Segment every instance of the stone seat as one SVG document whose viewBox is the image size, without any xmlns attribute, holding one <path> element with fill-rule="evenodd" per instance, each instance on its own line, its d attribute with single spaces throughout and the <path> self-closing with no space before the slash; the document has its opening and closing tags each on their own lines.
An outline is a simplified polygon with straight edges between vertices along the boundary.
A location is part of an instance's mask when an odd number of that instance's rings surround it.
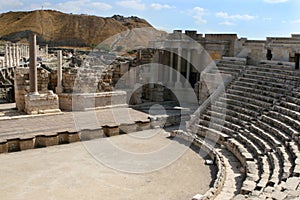
<svg viewBox="0 0 300 200">
<path fill-rule="evenodd" d="M 202 138 L 208 139 L 212 141 L 216 142 L 221 145 L 224 143 L 222 142 L 226 140 L 231 137 L 230 136 L 222 132 L 206 126 L 204 125 L 199 125 L 201 124 L 197 125 L 196 124 L 197 130 L 197 135 L 201 137 Z"/>
<path fill-rule="evenodd" d="M 260 114 L 259 113 L 263 111 L 263 108 L 260 107 L 252 104 L 250 103 L 245 102 L 241 100 L 238 100 L 232 99 L 229 97 L 223 98 L 225 97 L 221 97 L 217 100 L 223 102 L 229 105 L 239 106 L 240 107 L 249 111 L 250 111 L 249 114 L 250 115 L 254 117 L 255 117 Z"/>
<path fill-rule="evenodd" d="M 294 119 L 289 116 L 286 115 L 278 112 L 272 111 L 268 111 L 270 112 L 266 115 L 268 116 L 279 121 L 281 121 L 285 123 L 285 124 L 290 126 L 291 127 L 296 130 L 300 130 L 300 121 Z M 282 140 L 286 141 L 289 139 L 287 138 L 292 139 L 292 137 L 285 136 L 287 135 L 282 133 L 278 130 L 276 131 L 280 133 L 281 133 L 282 137 Z"/>
<path fill-rule="evenodd" d="M 240 112 L 235 112 L 234 110 L 228 109 L 225 107 L 218 107 L 220 106 L 213 104 L 215 105 L 211 105 L 209 109 L 210 109 L 210 111 L 221 113 L 225 113 L 225 114 L 239 119 L 242 124 L 244 120 L 246 122 L 252 121 L 250 120 L 253 119 L 249 116 Z"/>
<path fill-rule="evenodd" d="M 274 103 L 277 99 L 273 97 L 274 95 L 275 94 L 270 94 L 270 92 L 266 91 L 262 92 L 261 90 L 256 90 L 258 89 L 251 90 L 247 88 L 239 86 L 233 85 L 232 84 L 231 88 L 227 89 L 227 92 L 231 94 L 237 95 L 250 98 L 264 102 L 269 103 L 269 105 Z M 272 91 L 271 93 L 273 93 Z"/>
<path fill-rule="evenodd" d="M 286 68 L 272 68 L 272 66 L 266 65 L 262 65 L 258 66 L 247 66 L 246 68 L 250 70 L 260 71 L 265 72 L 276 73 L 280 74 L 293 75 L 295 74 L 295 70 L 294 69 Z"/>
<path fill-rule="evenodd" d="M 300 113 L 296 111 L 291 110 L 287 108 L 285 108 L 281 106 L 274 106 L 273 110 L 280 113 L 285 114 L 283 115 L 289 116 L 294 119 L 300 121 Z"/>
<path fill-rule="evenodd" d="M 225 67 L 235 69 L 241 69 L 241 70 L 245 69 L 245 64 L 230 63 L 222 62 L 222 61 L 218 63 L 217 64 L 218 68 L 219 66 L 221 67 Z"/>
<path fill-rule="evenodd" d="M 248 94 L 243 92 L 237 94 L 232 90 L 228 89 L 227 92 L 226 97 L 229 98 L 240 101 L 249 103 L 263 108 L 267 108 L 271 106 L 272 104 L 265 101 L 262 101 L 261 98 L 263 98 L 262 96 L 254 94 L 254 93 L 246 95 Z"/>
<path fill-rule="evenodd" d="M 223 119 L 224 121 L 224 119 L 229 122 L 235 124 L 239 126 L 243 126 L 246 122 L 245 122 L 239 118 L 229 115 L 230 114 L 216 112 L 213 110 L 208 110 L 205 112 L 208 116 L 209 115 L 214 118 Z"/>
<path fill-rule="evenodd" d="M 256 80 L 256 82 L 263 81 L 271 83 L 274 85 L 280 86 L 281 84 L 281 88 L 285 88 L 289 90 L 290 90 L 294 87 L 292 86 L 297 86 L 299 85 L 299 81 L 286 79 L 278 77 L 272 76 L 265 76 L 254 72 L 252 73 L 247 73 L 243 74 L 243 77 L 250 79 Z"/>
<path fill-rule="evenodd" d="M 289 109 L 292 110 L 299 112 L 300 112 L 300 106 L 294 103 L 283 101 L 282 101 L 278 104 L 281 106 Z"/>
<path fill-rule="evenodd" d="M 231 123 L 224 119 L 220 118 L 219 118 L 205 114 L 204 114 L 199 118 L 209 121 L 211 121 L 218 124 L 223 125 L 228 128 L 232 129 L 232 130 L 237 131 L 242 128 L 240 127 L 242 126 L 237 125 L 233 123 Z"/>
<path fill-rule="evenodd" d="M 262 121 L 273 125 L 275 127 L 281 130 L 285 133 L 286 133 L 291 137 L 295 136 L 294 135 L 294 134 L 298 134 L 299 132 L 295 130 L 291 127 L 282 122 L 275 119 L 273 119 L 265 115 L 262 116 Z"/>
<path fill-rule="evenodd" d="M 255 111 L 251 110 L 250 110 L 244 107 L 233 104 L 231 104 L 228 102 L 222 102 L 217 100 L 215 103 L 216 106 L 223 107 L 227 107 L 228 110 L 232 110 L 236 112 L 239 112 L 245 115 L 248 115 L 249 117 L 249 119 L 254 118 L 255 118 L 260 114 Z"/>
<path fill-rule="evenodd" d="M 300 98 L 298 95 L 297 97 L 291 96 L 286 96 L 285 99 L 287 102 L 293 103 L 299 106 L 300 108 Z M 289 94 L 290 93 L 286 94 L 289 95 Z"/>
<path fill-rule="evenodd" d="M 274 63 L 270 63 L 270 61 L 268 61 L 264 60 L 266 61 L 261 61 L 259 65 L 259 67 L 264 67 L 273 69 L 286 70 L 294 70 L 295 67 L 281 62 L 282 63 L 277 62 L 277 63 L 272 62 Z"/>
<path fill-rule="evenodd" d="M 252 74 L 261 76 L 270 77 L 274 77 L 284 80 L 296 81 L 300 81 L 300 77 L 299 76 L 295 76 L 295 73 L 294 73 L 291 75 L 284 74 L 280 73 L 270 72 L 261 71 L 253 70 L 246 69 L 246 74 Z"/>
<path fill-rule="evenodd" d="M 238 72 L 234 72 L 226 70 L 216 69 L 211 69 L 209 72 L 209 73 L 218 74 L 218 73 L 229 74 L 235 77 L 237 77 L 239 73 Z"/>
<path fill-rule="evenodd" d="M 249 126 L 249 130 L 253 133 L 257 134 L 258 135 L 262 138 L 270 143 L 274 151 L 277 147 L 281 147 L 282 145 L 283 144 L 279 141 L 273 136 L 266 132 L 262 129 L 254 124 L 252 124 Z"/>
<path fill-rule="evenodd" d="M 279 89 L 281 89 L 284 95 L 287 91 L 285 90 L 292 90 L 292 86 L 288 85 L 290 84 L 281 83 L 285 81 L 277 81 L 277 79 L 270 79 L 259 76 L 259 77 L 252 75 L 250 75 L 244 74 L 243 77 L 238 77 L 238 79 L 237 80 L 244 83 L 245 84 L 252 84 L 251 87 L 254 88 L 262 88 L 263 86 L 267 86 L 275 89 L 272 90 Z M 253 86 L 254 84 L 258 86 Z"/>
<path fill-rule="evenodd" d="M 269 155 L 269 156 L 272 160 L 273 166 L 272 165 L 273 169 L 273 172 L 271 178 L 270 176 L 269 184 L 274 185 L 279 183 L 279 179 L 281 171 L 280 165 L 280 161 L 277 158 L 276 154 L 274 152 L 270 152 Z"/>
</svg>

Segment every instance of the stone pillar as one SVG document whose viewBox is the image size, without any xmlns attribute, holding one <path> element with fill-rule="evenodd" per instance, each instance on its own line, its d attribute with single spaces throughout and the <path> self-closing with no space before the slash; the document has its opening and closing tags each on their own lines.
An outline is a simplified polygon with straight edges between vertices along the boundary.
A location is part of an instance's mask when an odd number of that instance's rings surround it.
<svg viewBox="0 0 300 200">
<path fill-rule="evenodd" d="M 9 60 L 9 62 L 8 67 L 12 67 L 13 64 L 12 59 L 12 48 L 10 44 L 8 48 L 9 52 L 8 50 Z"/>
<path fill-rule="evenodd" d="M 39 93 L 38 94 L 37 77 L 37 58 L 36 41 L 36 34 L 31 34 L 30 37 L 30 71 L 29 75 L 30 83 L 30 93 L 34 95 L 38 95 Z"/>
<path fill-rule="evenodd" d="M 189 83 L 190 70 L 191 56 L 191 51 L 193 50 L 187 49 L 187 64 L 186 79 L 186 83 L 187 87 Z"/>
<path fill-rule="evenodd" d="M 170 85 L 173 81 L 173 64 L 174 54 L 171 48 L 170 53 L 170 64 L 169 79 L 169 80 Z"/>
<path fill-rule="evenodd" d="M 58 94 L 63 92 L 62 81 L 62 52 L 63 51 L 59 50 L 57 52 L 58 63 L 57 64 L 57 82 L 56 93 Z"/>
<path fill-rule="evenodd" d="M 175 84 L 175 88 L 181 88 L 182 86 L 180 79 L 181 73 L 181 60 L 182 50 L 179 46 L 178 51 L 178 55 L 177 70 L 177 74 L 176 72 L 177 76 L 176 82 Z"/>
<path fill-rule="evenodd" d="M 9 48 L 8 44 L 5 44 L 5 59 L 4 57 L 5 61 L 5 67 L 8 67 L 9 65 Z"/>
<path fill-rule="evenodd" d="M 19 65 L 20 57 L 20 53 L 19 46 L 17 43 L 15 47 L 16 49 L 16 64 L 17 68 Z"/>
<path fill-rule="evenodd" d="M 16 66 L 16 45 L 14 42 L 12 45 L 12 66 Z"/>
<path fill-rule="evenodd" d="M 48 43 L 47 45 L 46 43 L 45 50 L 46 57 L 48 57 Z"/>
<path fill-rule="evenodd" d="M 4 60 L 1 60 L 1 68 L 4 68 Z"/>
</svg>

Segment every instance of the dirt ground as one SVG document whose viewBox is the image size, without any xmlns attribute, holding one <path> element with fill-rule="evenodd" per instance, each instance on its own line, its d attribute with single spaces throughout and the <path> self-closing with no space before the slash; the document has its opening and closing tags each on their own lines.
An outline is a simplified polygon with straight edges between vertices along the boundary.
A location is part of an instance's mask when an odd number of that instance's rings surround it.
<svg viewBox="0 0 300 200">
<path fill-rule="evenodd" d="M 152 130 L 150 131 L 139 132 L 129 135 L 124 135 L 85 142 L 69 144 L 0 155 L 0 199 L 7 200 L 12 200 L 29 199 L 33 200 L 42 199 L 60 199 L 64 200 L 73 199 L 104 199 L 125 199 L 136 200 L 140 199 L 147 200 L 168 199 L 181 200 L 190 199 L 197 193 L 203 194 L 209 189 L 209 185 L 212 179 L 210 168 L 204 164 L 204 159 L 200 156 L 198 152 L 184 146 L 175 141 L 170 140 L 167 133 L 163 131 Z M 175 155 L 168 165 L 162 165 L 159 169 L 160 163 L 160 159 L 165 159 L 164 156 L 158 156 L 157 159 L 148 158 L 141 163 L 138 157 L 129 155 L 137 155 L 143 157 L 154 152 L 163 155 L 163 151 L 173 149 L 185 149 L 184 154 L 177 159 Z M 117 147 L 122 152 L 128 152 L 128 157 L 111 150 L 111 146 Z M 139 172 L 140 168 L 147 169 L 144 173 Z M 114 144 L 110 146 L 106 144 Z M 127 168 L 128 172 L 124 172 Z"/>
</svg>

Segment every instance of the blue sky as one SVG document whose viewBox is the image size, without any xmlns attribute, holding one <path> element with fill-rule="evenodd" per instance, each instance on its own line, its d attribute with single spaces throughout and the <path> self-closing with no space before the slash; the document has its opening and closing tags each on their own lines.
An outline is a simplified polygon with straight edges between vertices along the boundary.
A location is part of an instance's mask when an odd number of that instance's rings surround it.
<svg viewBox="0 0 300 200">
<path fill-rule="evenodd" d="M 158 0 L 153 1 L 147 0 L 59 0 L 0 0 L 0 12 L 40 9 L 42 8 L 59 10 L 67 13 L 86 14 L 108 17 L 117 14 L 127 16 L 137 16 L 145 19 L 158 29 L 165 30 L 169 32 L 175 29 L 189 30 L 196 30 L 200 33 L 237 33 L 239 37 L 246 37 L 250 39 L 263 39 L 268 36 L 289 37 L 291 33 L 300 33 L 300 0 L 185 0 L 181 1 L 171 0 L 166 0 L 162 1 Z"/>
</svg>

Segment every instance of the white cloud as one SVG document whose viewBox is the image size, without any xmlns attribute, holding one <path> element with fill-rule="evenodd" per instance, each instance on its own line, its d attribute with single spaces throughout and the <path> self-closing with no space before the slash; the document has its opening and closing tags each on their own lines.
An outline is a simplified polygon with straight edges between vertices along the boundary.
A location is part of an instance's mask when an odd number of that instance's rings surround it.
<svg viewBox="0 0 300 200">
<path fill-rule="evenodd" d="M 205 16 L 205 9 L 200 7 L 194 7 L 191 13 L 192 13 L 193 17 L 194 18 L 196 23 L 199 24 L 203 24 L 207 23 L 207 19 L 206 21 L 203 17 Z"/>
<path fill-rule="evenodd" d="M 146 5 L 145 4 L 140 1 L 142 0 L 125 0 L 121 1 L 117 1 L 116 4 L 122 7 L 127 8 L 138 10 L 144 10 L 146 9 Z"/>
<path fill-rule="evenodd" d="M 221 24 L 219 25 L 231 26 L 235 25 L 235 24 L 229 21 L 225 21 L 218 24 Z"/>
<path fill-rule="evenodd" d="M 292 21 L 292 23 L 300 24 L 298 23 L 300 23 L 300 19 Z M 285 23 L 287 22 L 285 21 L 284 21 Z"/>
<path fill-rule="evenodd" d="M 287 0 L 264 0 L 264 2 L 269 3 L 283 3 L 289 1 Z"/>
<path fill-rule="evenodd" d="M 235 20 L 251 20 L 255 19 L 255 16 L 249 15 L 248 14 L 242 15 L 238 14 L 234 15 L 229 15 L 228 13 L 224 12 L 220 12 L 216 13 L 216 16 L 220 18 Z"/>
<path fill-rule="evenodd" d="M 169 9 L 175 8 L 175 6 L 173 6 L 166 4 L 153 3 L 150 5 L 152 9 L 156 10 Z"/>
</svg>

